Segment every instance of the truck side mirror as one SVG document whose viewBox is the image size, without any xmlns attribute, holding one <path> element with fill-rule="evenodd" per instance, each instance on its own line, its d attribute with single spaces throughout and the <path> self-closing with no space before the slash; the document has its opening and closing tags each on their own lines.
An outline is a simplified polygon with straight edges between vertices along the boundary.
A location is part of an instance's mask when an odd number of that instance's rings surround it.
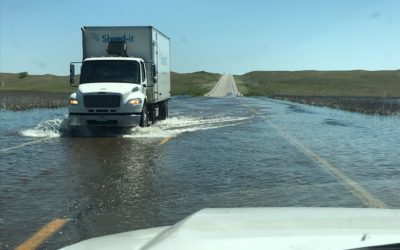
<svg viewBox="0 0 400 250">
<path fill-rule="evenodd" d="M 70 85 L 72 86 L 75 82 L 75 65 L 71 63 L 70 66 Z"/>
<path fill-rule="evenodd" d="M 154 64 L 152 64 L 151 67 L 152 79 L 153 83 L 157 83 L 158 78 L 157 75 L 156 65 Z"/>
</svg>

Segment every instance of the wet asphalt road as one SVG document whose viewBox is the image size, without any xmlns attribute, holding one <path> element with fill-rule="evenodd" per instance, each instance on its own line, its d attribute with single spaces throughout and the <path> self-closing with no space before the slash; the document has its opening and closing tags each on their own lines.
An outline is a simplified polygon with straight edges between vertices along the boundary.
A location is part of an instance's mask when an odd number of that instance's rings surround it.
<svg viewBox="0 0 400 250">
<path fill-rule="evenodd" d="M 10 249 L 19 245 L 48 223 L 58 218 L 66 219 L 66 223 L 40 245 L 40 249 L 55 249 L 92 237 L 138 229 L 172 224 L 200 209 L 207 207 L 299 206 L 336 207 L 381 207 L 400 208 L 400 148 L 399 116 L 387 117 L 370 116 L 262 98 L 228 97 L 223 98 L 191 97 L 179 96 L 170 101 L 170 118 L 149 128 L 137 128 L 124 135 L 102 137 L 98 136 L 70 137 L 63 132 L 66 109 L 38 110 L 17 113 L 1 111 L 0 148 L 0 249 Z M 353 186 L 348 184 L 349 180 L 354 181 Z"/>
<path fill-rule="evenodd" d="M 212 97 L 223 97 L 231 95 L 232 96 L 242 96 L 237 87 L 234 79 L 232 75 L 228 74 L 223 74 L 219 80 L 213 88 L 209 93 L 205 94 L 205 96 Z"/>
</svg>

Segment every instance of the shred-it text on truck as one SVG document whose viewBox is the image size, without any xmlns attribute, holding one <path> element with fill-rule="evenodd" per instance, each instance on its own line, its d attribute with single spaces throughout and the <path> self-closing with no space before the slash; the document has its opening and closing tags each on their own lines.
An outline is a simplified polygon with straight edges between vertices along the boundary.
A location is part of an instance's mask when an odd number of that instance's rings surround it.
<svg viewBox="0 0 400 250">
<path fill-rule="evenodd" d="M 77 91 L 71 95 L 68 101 L 68 126 L 73 127 L 97 127 L 101 126 L 122 127 L 147 126 L 157 120 L 162 120 L 168 118 L 168 101 L 170 97 L 170 45 L 169 38 L 151 26 L 120 26 L 116 27 L 82 27 L 83 49 L 83 57 L 79 83 Z M 75 85 L 75 62 L 71 62 L 70 67 L 70 82 L 71 86 Z"/>
</svg>

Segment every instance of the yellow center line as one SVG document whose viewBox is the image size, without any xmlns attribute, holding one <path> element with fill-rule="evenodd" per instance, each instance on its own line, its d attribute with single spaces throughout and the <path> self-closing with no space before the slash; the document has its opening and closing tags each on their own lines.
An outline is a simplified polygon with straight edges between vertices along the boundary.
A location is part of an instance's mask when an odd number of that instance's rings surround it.
<svg viewBox="0 0 400 250">
<path fill-rule="evenodd" d="M 16 250 L 31 250 L 35 249 L 48 238 L 57 231 L 64 226 L 67 221 L 66 219 L 55 219 L 43 227 L 28 239 L 16 248 Z"/>
<path fill-rule="evenodd" d="M 161 145 L 162 145 L 166 143 L 174 137 L 171 136 L 167 136 L 158 144 Z"/>
<path fill-rule="evenodd" d="M 364 188 L 357 182 L 346 175 L 340 170 L 332 164 L 308 148 L 303 144 L 271 121 L 271 120 L 265 117 L 260 117 L 267 122 L 269 126 L 273 128 L 277 133 L 285 139 L 293 146 L 308 157 L 319 165 L 330 174 L 343 184 L 352 194 L 360 199 L 367 207 L 384 208 L 388 207 L 386 204 L 375 197 Z M 248 106 L 243 104 L 247 108 L 257 115 L 260 114 L 255 110 Z"/>
</svg>

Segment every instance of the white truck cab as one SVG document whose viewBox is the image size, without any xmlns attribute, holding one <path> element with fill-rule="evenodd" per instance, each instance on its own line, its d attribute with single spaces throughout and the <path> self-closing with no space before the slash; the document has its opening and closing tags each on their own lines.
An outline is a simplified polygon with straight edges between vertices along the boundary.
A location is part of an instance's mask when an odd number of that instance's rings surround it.
<svg viewBox="0 0 400 250">
<path fill-rule="evenodd" d="M 68 101 L 68 125 L 72 127 L 95 126 L 113 126 L 124 127 L 147 126 L 151 122 L 168 118 L 168 101 L 170 97 L 170 73 L 169 50 L 169 38 L 152 27 L 144 26 L 127 27 L 82 27 L 83 43 L 83 58 L 77 91 L 71 95 Z M 70 63 L 70 82 L 72 86 L 75 82 L 75 70 L 74 63 Z"/>
</svg>

